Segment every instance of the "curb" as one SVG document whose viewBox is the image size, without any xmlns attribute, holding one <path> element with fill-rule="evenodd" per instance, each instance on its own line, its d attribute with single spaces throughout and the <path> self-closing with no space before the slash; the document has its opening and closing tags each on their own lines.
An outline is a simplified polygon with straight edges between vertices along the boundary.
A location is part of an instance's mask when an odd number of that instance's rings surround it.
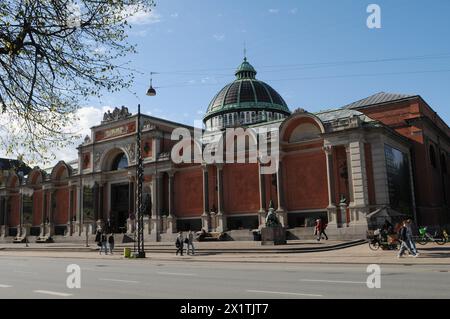
<svg viewBox="0 0 450 319">
<path fill-rule="evenodd" d="M 310 248 L 312 247 L 284 248 L 275 249 L 273 248 L 260 248 L 256 249 L 250 248 L 206 248 L 201 248 L 195 250 L 198 252 L 219 254 L 217 253 L 240 254 L 244 253 L 249 254 L 258 254 L 297 253 L 322 252 L 343 249 L 364 244 L 368 241 L 362 239 L 323 247 Z M 86 247 L 45 247 L 41 248 L 31 247 L 4 247 L 0 249 L 2 251 L 18 251 L 51 252 L 94 252 L 98 251 L 98 248 Z M 176 248 L 157 248 L 151 247 L 144 250 L 149 253 L 173 253 Z M 119 248 L 115 247 L 114 252 L 121 252 L 123 248 Z"/>
</svg>

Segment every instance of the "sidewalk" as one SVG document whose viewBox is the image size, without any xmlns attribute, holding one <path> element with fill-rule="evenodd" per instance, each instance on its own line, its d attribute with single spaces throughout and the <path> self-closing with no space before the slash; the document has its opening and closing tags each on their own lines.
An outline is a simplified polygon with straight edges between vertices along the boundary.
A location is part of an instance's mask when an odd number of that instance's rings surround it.
<svg viewBox="0 0 450 319">
<path fill-rule="evenodd" d="M 265 252 L 248 254 L 246 253 L 210 253 L 200 252 L 194 256 L 175 256 L 175 250 L 171 253 L 162 252 L 158 253 L 147 252 L 147 260 L 152 261 L 212 262 L 257 263 L 301 263 L 324 264 L 387 264 L 410 265 L 441 265 L 450 271 L 450 245 L 440 246 L 432 244 L 418 247 L 420 256 L 416 258 L 406 256 L 401 258 L 397 258 L 397 251 L 371 251 L 367 244 L 341 249 L 318 252 L 296 253 L 267 253 Z M 34 257 L 67 258 L 78 259 L 76 258 L 107 260 L 127 260 L 118 252 L 112 255 L 101 255 L 96 251 L 82 251 L 78 252 L 62 251 L 33 250 L 21 249 L 19 250 L 0 250 L 0 256 Z"/>
<path fill-rule="evenodd" d="M 202 253 L 215 254 L 220 253 L 239 254 L 282 253 L 315 252 L 320 251 L 340 249 L 360 244 L 364 242 L 363 240 L 349 241 L 335 241 L 331 240 L 327 241 L 323 240 L 319 242 L 315 240 L 295 240 L 288 241 L 287 245 L 273 246 L 261 245 L 261 242 L 253 241 L 230 241 L 208 242 L 194 242 L 195 248 L 198 253 Z M 0 251 L 48 251 L 71 252 L 88 252 L 97 251 L 98 247 L 96 243 L 89 243 L 88 247 L 83 243 L 57 243 L 43 244 L 29 243 L 27 248 L 25 243 L 17 244 L 7 243 L 9 244 L 0 244 Z M 174 243 L 168 242 L 145 242 L 145 250 L 152 253 L 166 253 L 170 254 L 176 250 Z M 123 244 L 115 244 L 115 251 L 119 253 L 123 252 L 123 248 L 127 247 L 134 248 L 134 243 Z"/>
</svg>

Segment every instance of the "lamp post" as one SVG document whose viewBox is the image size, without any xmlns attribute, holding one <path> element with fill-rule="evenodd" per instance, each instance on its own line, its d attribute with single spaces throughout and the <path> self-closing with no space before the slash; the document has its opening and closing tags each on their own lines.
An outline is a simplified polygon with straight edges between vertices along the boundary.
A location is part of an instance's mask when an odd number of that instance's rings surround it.
<svg viewBox="0 0 450 319">
<path fill-rule="evenodd" d="M 143 194 L 143 188 L 144 172 L 142 154 L 142 148 L 141 141 L 142 137 L 141 128 L 141 119 L 140 104 L 138 105 L 137 126 L 137 133 L 136 137 L 137 147 L 137 160 L 138 162 L 136 167 L 137 187 L 137 196 L 136 201 L 138 229 L 137 230 L 137 247 L 136 258 L 145 258 L 144 239 L 144 225 Z M 152 76 L 150 82 L 150 86 L 146 94 L 148 96 L 155 96 L 156 92 L 152 85 Z M 152 71 L 151 76 L 154 75 Z"/>
</svg>

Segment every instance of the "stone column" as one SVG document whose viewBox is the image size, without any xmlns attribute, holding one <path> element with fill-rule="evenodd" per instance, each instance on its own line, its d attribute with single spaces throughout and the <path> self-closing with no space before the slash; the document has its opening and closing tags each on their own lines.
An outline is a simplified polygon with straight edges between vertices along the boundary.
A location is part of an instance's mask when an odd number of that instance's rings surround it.
<svg viewBox="0 0 450 319">
<path fill-rule="evenodd" d="M 83 231 L 83 226 L 82 228 L 83 222 L 83 186 L 81 184 L 76 186 L 77 196 L 77 203 L 78 201 L 77 210 L 77 215 L 76 222 L 77 228 L 76 233 L 77 231 L 78 236 L 81 236 Z"/>
<path fill-rule="evenodd" d="M 209 211 L 209 195 L 208 166 L 206 165 L 202 165 L 203 187 L 203 205 L 202 224 L 202 229 L 203 229 L 208 232 L 211 228 L 211 225 Z"/>
<path fill-rule="evenodd" d="M 66 236 L 72 236 L 73 234 L 73 208 L 75 207 L 74 198 L 74 194 L 75 188 L 72 184 L 69 188 L 69 202 L 67 227 L 67 231 Z"/>
<path fill-rule="evenodd" d="M 7 225 L 7 198 L 6 196 L 2 196 L 1 198 L 0 196 L 0 208 L 2 212 L 0 215 L 2 219 L 1 222 L 0 237 L 5 238 L 3 237 L 7 237 L 8 228 Z"/>
<path fill-rule="evenodd" d="M 104 184 L 106 183 L 101 182 L 99 185 L 99 207 L 99 211 L 98 216 L 99 214 L 99 219 L 106 223 L 107 218 L 105 218 L 107 215 L 104 210 Z"/>
<path fill-rule="evenodd" d="M 176 219 L 174 213 L 174 176 L 175 172 L 173 171 L 169 171 L 168 174 L 168 205 L 167 228 L 167 233 L 175 233 L 176 231 Z"/>
<path fill-rule="evenodd" d="M 53 213 L 54 215 L 53 206 L 53 198 L 55 191 L 54 189 L 49 189 L 48 194 L 47 192 L 48 201 L 47 205 L 49 206 L 47 208 L 48 212 L 47 219 L 48 219 L 47 227 L 45 235 L 49 237 L 53 236 L 54 234 L 54 228 Z"/>
<path fill-rule="evenodd" d="M 258 165 L 259 185 L 259 190 L 260 208 L 258 214 L 259 228 L 261 228 L 265 226 L 266 211 L 266 204 L 265 183 L 265 176 L 261 171 L 261 164 L 259 161 Z"/>
<path fill-rule="evenodd" d="M 94 219 L 96 223 L 99 219 L 100 218 L 99 213 L 99 184 L 96 182 L 95 182 L 93 187 L 93 191 L 94 209 Z"/>
<path fill-rule="evenodd" d="M 162 205 L 161 200 L 162 195 L 161 184 L 161 173 L 157 173 L 152 176 L 152 213 L 150 223 L 150 238 L 154 241 L 158 241 L 159 237 L 159 231 L 160 225 L 159 225 L 161 218 L 161 212 L 160 210 Z"/>
<path fill-rule="evenodd" d="M 217 220 L 217 224 L 216 231 L 219 232 L 223 232 L 227 230 L 227 222 L 226 217 L 223 210 L 223 164 L 218 164 L 216 165 L 217 171 L 217 182 L 218 196 L 218 200 L 217 204 L 218 204 Z"/>
<path fill-rule="evenodd" d="M 42 188 L 42 209 L 41 218 L 40 233 L 40 237 L 44 237 L 45 235 L 46 230 L 45 230 L 47 211 L 47 193 L 43 187 Z"/>
<path fill-rule="evenodd" d="M 368 187 L 366 169 L 365 154 L 364 141 L 361 139 L 357 139 L 349 144 L 349 153 L 351 169 L 351 181 L 353 200 L 349 206 L 351 219 L 351 223 L 357 225 L 362 225 L 367 226 L 366 214 L 369 212 Z"/>
<path fill-rule="evenodd" d="M 333 146 L 325 146 L 324 149 L 326 155 L 327 173 L 328 194 L 329 200 L 329 204 L 327 208 L 328 216 L 328 225 L 331 226 L 337 227 L 337 209 L 335 203 L 335 190 L 334 186 L 335 181 L 334 178 L 333 155 Z"/>
<path fill-rule="evenodd" d="M 283 226 L 284 227 L 288 227 L 287 217 L 287 213 L 284 206 L 284 196 L 283 181 L 283 177 L 282 164 L 281 159 L 280 159 L 277 164 L 278 164 L 276 176 L 277 178 L 277 196 L 278 206 L 277 211 L 276 211 L 280 220 L 280 222 Z"/>
</svg>

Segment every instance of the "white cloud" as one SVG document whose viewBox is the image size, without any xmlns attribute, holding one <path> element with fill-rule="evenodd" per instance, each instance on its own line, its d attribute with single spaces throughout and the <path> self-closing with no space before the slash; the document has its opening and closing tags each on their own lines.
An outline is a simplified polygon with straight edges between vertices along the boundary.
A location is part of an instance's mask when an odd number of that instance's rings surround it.
<svg viewBox="0 0 450 319">
<path fill-rule="evenodd" d="M 215 34 L 214 33 L 213 38 L 218 41 L 223 41 L 225 39 L 225 35 L 223 34 Z"/>
<path fill-rule="evenodd" d="M 154 9 L 150 11 L 150 10 L 134 5 L 132 5 L 123 10 L 121 14 L 125 16 L 129 16 L 127 19 L 128 23 L 138 25 L 145 25 L 157 23 L 161 22 L 161 15 Z"/>
<path fill-rule="evenodd" d="M 268 10 L 270 14 L 275 14 L 279 13 L 280 10 L 278 9 L 270 9 Z"/>
<path fill-rule="evenodd" d="M 179 17 L 179 13 L 177 12 L 174 13 L 170 15 L 172 18 L 178 18 Z"/>
<path fill-rule="evenodd" d="M 298 13 L 298 8 L 294 8 L 290 10 L 290 13 L 295 15 L 296 14 Z"/>
</svg>

